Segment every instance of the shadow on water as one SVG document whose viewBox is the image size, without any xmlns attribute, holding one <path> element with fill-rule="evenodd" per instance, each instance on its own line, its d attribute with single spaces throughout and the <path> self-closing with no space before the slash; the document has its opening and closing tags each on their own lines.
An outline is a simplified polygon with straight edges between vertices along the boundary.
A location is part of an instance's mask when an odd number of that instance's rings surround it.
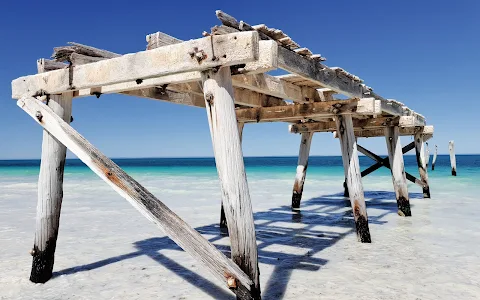
<svg viewBox="0 0 480 300">
<path fill-rule="evenodd" d="M 301 211 L 293 213 L 287 205 L 260 212 L 254 214 L 257 237 L 259 263 L 275 266 L 267 282 L 262 282 L 262 299 L 281 299 L 284 295 L 291 275 L 294 270 L 317 271 L 329 261 L 315 257 L 317 253 L 335 244 L 349 234 L 354 234 L 354 224 L 350 202 L 342 193 L 317 197 L 302 202 Z M 233 294 L 219 287 L 208 279 L 186 268 L 158 251 L 167 249 L 182 251 L 168 236 L 137 241 L 134 244 L 138 251 L 121 255 L 84 265 L 74 267 L 55 272 L 54 276 L 67 275 L 99 268 L 114 263 L 143 255 L 147 256 L 211 296 L 218 299 L 233 299 Z M 381 220 L 385 215 L 397 212 L 394 193 L 383 191 L 364 192 L 368 209 L 374 208 L 382 213 L 369 217 L 369 223 L 382 225 L 386 222 Z M 216 224 L 195 228 L 203 235 L 207 236 L 216 247 L 226 255 L 230 257 L 229 246 L 214 244 L 223 239 L 229 238 Z M 410 199 L 422 198 L 422 193 L 410 193 Z"/>
</svg>

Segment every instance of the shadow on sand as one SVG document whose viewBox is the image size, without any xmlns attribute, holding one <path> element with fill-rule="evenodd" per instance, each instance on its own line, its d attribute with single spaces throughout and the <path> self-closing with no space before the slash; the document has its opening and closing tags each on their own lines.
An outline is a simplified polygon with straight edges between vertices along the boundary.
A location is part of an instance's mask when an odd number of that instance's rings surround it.
<svg viewBox="0 0 480 300">
<path fill-rule="evenodd" d="M 331 246 L 349 234 L 354 234 L 354 225 L 350 203 L 348 199 L 343 197 L 343 193 L 327 195 L 303 201 L 301 207 L 302 211 L 292 212 L 289 205 L 283 206 L 260 212 L 254 214 L 257 236 L 259 263 L 273 265 L 274 269 L 268 281 L 262 283 L 262 299 L 281 299 L 285 292 L 290 277 L 293 270 L 317 271 L 329 261 L 312 256 Z M 217 299 L 234 299 L 234 295 L 218 286 L 208 279 L 186 268 L 158 251 L 166 249 L 184 251 L 167 237 L 145 239 L 135 242 L 136 251 L 84 265 L 74 267 L 55 272 L 53 276 L 67 275 L 99 268 L 114 263 L 127 259 L 143 255 L 147 255 L 155 261 L 205 292 Z M 381 219 L 386 215 L 397 212 L 394 193 L 383 191 L 365 192 L 368 210 L 374 208 L 382 213 L 369 217 L 369 224 L 385 224 Z M 215 244 L 225 255 L 230 256 L 230 247 L 214 243 L 229 238 L 216 224 L 195 228 L 203 235 L 210 237 L 209 241 Z M 423 198 L 421 193 L 410 193 L 410 199 Z"/>
</svg>

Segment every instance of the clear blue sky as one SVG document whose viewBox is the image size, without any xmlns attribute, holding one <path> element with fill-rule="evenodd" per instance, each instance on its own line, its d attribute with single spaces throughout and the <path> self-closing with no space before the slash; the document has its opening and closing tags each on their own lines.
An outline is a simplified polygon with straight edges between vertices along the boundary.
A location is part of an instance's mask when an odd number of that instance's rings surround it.
<svg viewBox="0 0 480 300">
<path fill-rule="evenodd" d="M 162 31 L 181 39 L 199 38 L 202 32 L 219 23 L 215 16 L 215 10 L 220 9 L 252 24 L 264 23 L 271 27 L 280 28 L 300 44 L 326 57 L 328 66 L 339 66 L 360 77 L 380 95 L 399 100 L 426 116 L 428 123 L 435 125 L 435 136 L 430 144 L 438 144 L 440 153 L 448 153 L 448 140 L 455 139 L 457 153 L 480 153 L 478 99 L 480 63 L 480 0 L 434 1 L 316 1 L 285 4 L 281 1 L 218 1 L 118 1 L 106 3 L 99 1 L 6 1 L 0 11 L 0 55 L 2 62 L 0 70 L 0 159 L 21 158 L 39 158 L 41 146 L 41 128 L 22 111 L 11 98 L 11 80 L 21 76 L 36 73 L 36 59 L 50 57 L 53 48 L 73 41 L 121 53 L 137 52 L 145 49 L 145 34 Z M 93 97 L 76 99 L 73 105 L 74 127 L 102 151 L 111 157 L 172 157 L 213 155 L 205 111 L 201 109 L 117 95 L 103 95 L 99 100 Z M 249 156 L 298 155 L 299 136 L 287 133 L 287 124 L 246 124 L 244 134 L 244 155 Z M 311 155 L 335 155 L 340 153 L 338 141 L 327 133 L 314 136 Z M 386 153 L 384 138 L 377 138 L 359 141 L 379 153 Z"/>
</svg>

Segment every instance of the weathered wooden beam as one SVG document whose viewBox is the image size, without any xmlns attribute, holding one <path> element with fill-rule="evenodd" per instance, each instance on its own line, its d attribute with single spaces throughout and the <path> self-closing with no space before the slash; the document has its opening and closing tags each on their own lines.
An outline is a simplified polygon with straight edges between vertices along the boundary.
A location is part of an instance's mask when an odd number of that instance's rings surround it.
<svg viewBox="0 0 480 300">
<path fill-rule="evenodd" d="M 438 149 L 437 150 L 437 145 L 435 145 L 435 150 L 432 163 L 432 171 L 435 169 L 435 165 L 437 157 L 437 153 Z"/>
<path fill-rule="evenodd" d="M 311 141 L 313 136 L 313 132 L 305 132 L 307 133 L 302 133 L 300 146 L 297 166 L 295 179 L 293 189 L 292 198 L 292 202 L 291 206 L 293 210 L 299 209 L 302 196 L 305 179 L 308 165 L 308 161 L 311 143 Z"/>
<path fill-rule="evenodd" d="M 234 96 L 230 68 L 222 67 L 217 71 L 205 71 L 203 75 L 203 88 L 206 104 L 206 108 L 211 134 L 216 164 L 220 181 L 222 199 L 231 243 L 231 258 L 250 278 L 253 282 L 250 296 L 255 299 L 260 299 L 260 288 L 257 250 L 255 229 L 252 208 L 244 166 L 243 157 L 237 122 L 235 115 Z"/>
<path fill-rule="evenodd" d="M 357 119 L 353 119 L 354 130 L 361 129 L 385 128 L 387 126 L 395 126 L 399 124 L 399 120 L 403 117 L 390 118 L 392 117 L 376 117 L 378 118 Z M 336 130 L 336 123 L 333 121 L 325 121 L 323 122 L 314 122 L 294 124 L 289 125 L 289 131 L 292 133 L 317 132 L 332 132 Z"/>
<path fill-rule="evenodd" d="M 385 135 L 387 146 L 389 161 L 391 168 L 392 179 L 394 187 L 398 209 L 398 214 L 401 216 L 411 216 L 411 212 L 405 171 L 404 164 L 402 149 L 399 132 L 399 128 L 396 126 L 385 127 Z"/>
<path fill-rule="evenodd" d="M 193 93 L 176 92 L 155 87 L 151 88 L 127 91 L 121 93 L 125 95 L 140 97 L 149 99 L 158 100 L 179 104 L 200 107 L 205 107 L 204 97 Z"/>
<path fill-rule="evenodd" d="M 426 167 L 427 171 L 428 169 L 428 168 L 430 160 L 430 153 L 429 149 L 428 142 L 425 142 L 425 151 Z"/>
<path fill-rule="evenodd" d="M 66 69 L 68 68 L 68 64 L 63 63 L 52 60 L 42 58 L 42 59 L 37 60 L 37 67 L 38 73 L 48 72 L 54 70 L 62 69 Z"/>
<path fill-rule="evenodd" d="M 374 115 L 376 112 L 371 105 L 372 99 L 351 99 L 347 100 L 340 100 L 320 102 L 271 107 L 237 109 L 236 114 L 239 121 L 247 123 L 257 122 L 295 121 L 313 118 L 324 117 L 333 117 L 338 114 L 345 113 L 347 114 L 356 113 L 361 110 L 361 113 L 367 115 Z"/>
<path fill-rule="evenodd" d="M 415 135 L 416 131 L 420 130 L 420 134 L 422 135 L 424 140 L 430 139 L 434 131 L 434 127 L 430 125 L 419 128 L 413 127 L 399 127 L 399 135 L 404 136 Z M 378 137 L 382 136 L 382 138 L 385 134 L 383 127 L 376 129 L 359 129 L 355 130 L 355 137 Z M 338 137 L 336 132 L 334 132 L 334 137 Z"/>
<path fill-rule="evenodd" d="M 176 38 L 162 32 L 155 32 L 157 33 L 150 34 L 146 36 L 147 46 L 146 50 L 150 50 L 165 46 L 179 43 L 184 42 L 181 40 Z"/>
<path fill-rule="evenodd" d="M 19 100 L 17 104 L 33 118 L 36 122 L 42 126 L 54 137 L 71 151 L 101 178 L 106 182 L 118 193 L 128 201 L 148 219 L 153 222 L 159 227 L 177 244 L 194 258 L 201 262 L 226 286 L 230 287 L 235 294 L 243 299 L 248 299 L 254 283 L 236 264 L 222 254 L 218 249 L 195 230 L 187 224 L 163 203 L 127 174 L 117 165 L 103 154 L 45 105 L 33 98 L 27 97 Z"/>
<path fill-rule="evenodd" d="M 54 264 L 54 259 L 59 228 L 60 217 L 63 195 L 63 182 L 66 153 L 66 147 L 50 133 L 44 129 L 43 133 L 42 152 L 38 188 L 38 195 L 35 238 L 33 248 L 31 252 L 33 259 L 30 280 L 35 283 L 44 283 L 51 278 Z M 72 93 L 67 93 L 60 95 L 51 95 L 48 99 L 48 106 L 52 114 L 55 114 L 66 123 L 70 123 L 72 106 Z"/>
<path fill-rule="evenodd" d="M 197 71 L 222 66 L 237 65 L 258 60 L 259 52 L 258 34 L 254 32 L 242 32 L 234 34 L 208 37 L 140 52 L 84 65 L 75 66 L 67 70 L 57 70 L 36 75 L 21 77 L 12 81 L 12 97 L 16 99 L 26 96 L 36 95 L 40 93 L 55 94 L 69 91 L 103 86 L 127 82 L 134 82 L 138 83 L 150 78 L 163 76 L 178 73 Z"/>
<path fill-rule="evenodd" d="M 415 141 L 415 146 L 417 163 L 419 171 L 421 181 L 424 183 L 423 188 L 423 197 L 426 198 L 430 198 L 430 191 L 428 181 L 428 174 L 426 168 L 426 163 L 424 145 L 424 140 L 423 136 L 421 132 L 417 132 L 414 137 Z"/>
<path fill-rule="evenodd" d="M 337 126 L 337 130 L 340 134 L 339 138 L 341 146 L 344 169 L 346 172 L 346 180 L 353 213 L 358 240 L 364 243 L 370 243 L 371 239 L 369 230 L 368 219 L 365 202 L 359 162 L 357 150 L 357 144 L 353 129 L 353 124 L 351 115 L 341 115 L 336 118 Z"/>
<path fill-rule="evenodd" d="M 452 140 L 453 141 L 449 141 L 449 150 L 451 166 L 451 172 L 452 176 L 457 176 L 456 165 L 456 159 L 454 145 L 454 141 Z"/>
</svg>

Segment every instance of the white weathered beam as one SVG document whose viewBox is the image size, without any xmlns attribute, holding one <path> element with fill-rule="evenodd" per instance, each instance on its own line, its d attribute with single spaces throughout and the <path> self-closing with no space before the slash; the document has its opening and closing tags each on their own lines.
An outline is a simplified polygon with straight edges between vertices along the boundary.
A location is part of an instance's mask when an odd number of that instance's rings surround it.
<svg viewBox="0 0 480 300">
<path fill-rule="evenodd" d="M 452 140 L 453 141 L 449 141 L 449 150 L 451 166 L 451 173 L 453 176 L 457 176 L 456 167 L 456 159 L 454 145 L 454 141 Z"/>
<path fill-rule="evenodd" d="M 397 202 L 398 212 L 399 216 L 411 216 L 411 212 L 408 192 L 406 175 L 404 166 L 404 162 L 402 149 L 399 132 L 399 128 L 396 126 L 390 126 L 385 128 L 385 135 L 387 146 L 389 160 L 393 184 Z"/>
<path fill-rule="evenodd" d="M 84 65 L 72 67 L 68 70 L 57 70 L 36 75 L 21 77 L 12 81 L 12 97 L 16 99 L 26 96 L 36 95 L 42 93 L 55 94 L 67 91 L 91 88 L 127 82 L 141 82 L 146 79 L 179 73 L 203 70 L 219 66 L 236 65 L 257 60 L 259 53 L 258 33 L 254 32 L 242 32 L 234 34 L 208 37 L 140 52 Z"/>
<path fill-rule="evenodd" d="M 303 190 L 308 164 L 308 160 L 310 151 L 311 141 L 313 136 L 313 132 L 305 132 L 307 133 L 302 133 L 301 138 L 298 160 L 295 179 L 293 188 L 292 199 L 292 203 L 291 205 L 292 209 L 299 209 L 302 196 Z"/>
<path fill-rule="evenodd" d="M 420 180 L 424 183 L 423 188 L 423 197 L 426 198 L 430 198 L 430 193 L 428 177 L 428 173 L 426 167 L 426 162 L 424 144 L 424 138 L 423 133 L 419 131 L 415 133 L 414 137 L 416 154 L 417 164 L 420 176 Z"/>
<path fill-rule="evenodd" d="M 211 133 L 215 159 L 220 183 L 222 200 L 230 238 L 231 248 L 231 258 L 250 278 L 254 283 L 251 287 L 251 296 L 255 299 L 260 299 L 260 288 L 256 237 L 252 207 L 244 165 L 243 156 L 237 121 L 235 115 L 234 96 L 230 68 L 222 67 L 216 72 L 207 70 L 203 75 L 203 89 L 205 97 L 207 115 Z"/>
<path fill-rule="evenodd" d="M 337 128 L 337 132 L 339 132 L 339 138 L 341 146 L 342 156 L 346 177 L 346 181 L 354 218 L 357 236 L 358 240 L 364 243 L 370 243 L 371 239 L 370 235 L 365 201 L 358 155 L 357 144 L 353 128 L 352 115 L 341 115 L 336 118 Z"/>
<path fill-rule="evenodd" d="M 378 118 L 357 119 L 353 119 L 354 130 L 363 129 L 368 129 L 383 128 L 387 126 L 398 126 L 399 120 L 403 117 L 390 118 L 392 117 L 376 117 Z M 336 131 L 336 125 L 335 121 L 325 121 L 323 122 L 314 122 L 294 124 L 289 125 L 289 129 L 290 133 L 318 132 L 331 132 Z"/>
<path fill-rule="evenodd" d="M 33 98 L 27 97 L 19 100 L 16 104 L 29 114 L 32 118 L 72 152 L 100 177 L 129 202 L 147 218 L 163 230 L 172 240 L 193 257 L 204 264 L 220 282 L 229 287 L 240 297 L 244 298 L 251 293 L 253 282 L 236 264 L 226 257 L 212 244 L 180 218 L 163 203 L 127 174 L 117 165 L 103 154 L 45 105 Z"/>
<path fill-rule="evenodd" d="M 432 172 L 435 168 L 435 165 L 437 157 L 438 148 L 436 144 L 435 147 L 435 149 L 432 162 Z"/>
<path fill-rule="evenodd" d="M 429 125 L 419 129 L 414 127 L 407 127 L 399 128 L 399 135 L 404 136 L 414 135 L 418 130 L 423 137 L 424 142 L 425 141 L 432 137 L 435 128 L 431 125 Z M 376 129 L 355 129 L 355 137 L 366 137 L 364 138 L 373 137 L 383 137 L 385 134 L 384 129 L 380 128 Z M 334 137 L 336 138 L 338 137 L 336 132 L 334 132 Z"/>
</svg>

